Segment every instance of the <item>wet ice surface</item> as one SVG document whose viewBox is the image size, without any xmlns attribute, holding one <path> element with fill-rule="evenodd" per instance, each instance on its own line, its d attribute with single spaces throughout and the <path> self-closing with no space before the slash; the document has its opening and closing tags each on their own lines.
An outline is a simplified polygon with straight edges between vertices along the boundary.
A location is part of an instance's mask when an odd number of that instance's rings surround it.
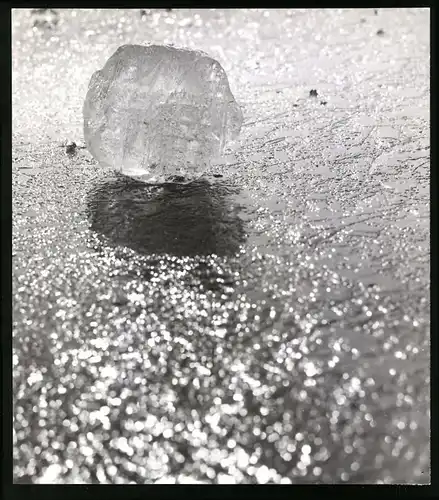
<svg viewBox="0 0 439 500">
<path fill-rule="evenodd" d="M 14 477 L 16 482 L 215 483 L 313 483 L 317 482 L 420 483 L 429 482 L 429 138 L 429 17 L 427 9 L 356 11 L 152 11 L 141 17 L 138 11 L 61 11 L 55 27 L 32 27 L 33 17 L 27 10 L 13 13 L 13 128 L 14 446 Z M 175 43 L 207 51 L 223 65 L 245 119 L 239 149 L 195 187 L 149 188 L 108 174 L 82 148 L 69 155 L 58 145 L 66 138 L 81 140 L 81 109 L 90 74 L 122 43 L 143 43 L 145 36 L 155 43 Z M 62 68 L 62 82 L 52 80 L 55 68 Z"/>
</svg>

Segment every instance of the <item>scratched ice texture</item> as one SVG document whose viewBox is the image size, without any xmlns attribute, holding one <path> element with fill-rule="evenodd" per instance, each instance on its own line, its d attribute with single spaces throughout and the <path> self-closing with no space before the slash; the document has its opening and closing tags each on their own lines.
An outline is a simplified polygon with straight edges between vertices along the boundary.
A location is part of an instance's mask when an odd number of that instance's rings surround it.
<svg viewBox="0 0 439 500">
<path fill-rule="evenodd" d="M 61 10 L 39 12 L 17 9 L 12 15 L 13 143 L 13 316 L 14 480 L 23 483 L 317 483 L 428 483 L 430 479 L 430 405 L 429 114 L 430 28 L 429 9 L 408 9 L 294 10 L 229 9 L 225 10 Z M 151 186 L 109 171 L 84 149 L 82 108 L 91 75 L 123 44 L 178 45 L 206 52 L 223 66 L 233 93 L 245 119 L 234 152 L 226 146 L 224 162 L 207 168 L 204 178 L 186 185 Z M 64 141 L 76 142 L 77 149 L 63 147 Z"/>
<path fill-rule="evenodd" d="M 142 181 L 156 183 L 192 180 L 201 176 L 212 160 L 219 160 L 226 143 L 238 135 L 243 121 L 242 113 L 230 90 L 226 74 L 219 63 L 200 51 L 190 50 L 160 45 L 143 46 L 137 45 L 122 45 L 110 58 L 102 69 L 93 73 L 84 105 L 84 137 L 89 150 L 101 164 Z"/>
</svg>

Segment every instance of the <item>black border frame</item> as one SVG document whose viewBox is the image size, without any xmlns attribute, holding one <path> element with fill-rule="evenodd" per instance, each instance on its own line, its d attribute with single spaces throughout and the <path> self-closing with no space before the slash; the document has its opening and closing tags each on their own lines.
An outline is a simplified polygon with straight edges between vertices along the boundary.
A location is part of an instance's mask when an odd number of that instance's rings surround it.
<svg viewBox="0 0 439 500">
<path fill-rule="evenodd" d="M 174 498 L 180 495 L 209 499 L 248 494 L 264 497 L 268 495 L 286 498 L 292 494 L 304 494 L 314 497 L 331 496 L 331 493 L 368 498 L 372 495 L 384 498 L 439 497 L 438 481 L 434 474 L 437 470 L 437 432 L 433 423 L 438 421 L 437 400 L 437 341 L 431 328 L 431 484 L 427 485 L 257 485 L 256 489 L 251 485 L 124 485 L 123 489 L 115 485 L 35 485 L 13 484 L 12 465 L 12 282 L 12 140 L 11 9 L 39 7 L 47 2 L 22 1 L 0 3 L 0 60 L 2 76 L 1 109 L 1 166 L 0 170 L 1 208 L 0 216 L 1 228 L 1 341 L 0 345 L 2 362 L 1 409 L 2 434 L 0 444 L 0 453 L 2 469 L 2 497 L 6 499 L 35 498 L 60 498 L 69 499 L 102 497 L 110 499 L 123 497 L 136 499 L 150 496 L 154 498 Z M 433 63 L 436 53 L 436 10 L 431 2 L 384 1 L 366 2 L 318 2 L 300 1 L 286 7 L 316 8 L 365 7 L 375 8 L 410 7 L 430 7 L 431 39 L 431 124 L 430 133 L 433 139 L 436 128 L 436 73 Z M 63 4 L 59 1 L 50 6 L 55 8 L 84 7 L 116 8 L 163 7 L 207 7 L 206 2 L 188 2 L 183 0 L 138 2 L 109 0 L 102 2 L 77 0 Z M 430 253 L 434 255 L 437 227 L 436 211 L 437 171 L 431 167 L 430 204 L 431 209 L 430 228 Z M 435 260 L 431 259 L 430 269 L 432 285 L 439 280 L 439 275 Z M 242 0 L 238 2 L 227 2 L 224 7 L 235 8 L 256 6 Z M 431 165 L 435 165 L 436 143 L 431 139 Z M 431 305 L 437 304 L 435 287 L 431 286 Z M 285 7 L 281 2 L 271 2 L 270 8 Z M 431 306 L 431 325 L 433 327 L 435 309 Z M 222 7 L 223 1 L 210 4 L 215 7 Z"/>
</svg>

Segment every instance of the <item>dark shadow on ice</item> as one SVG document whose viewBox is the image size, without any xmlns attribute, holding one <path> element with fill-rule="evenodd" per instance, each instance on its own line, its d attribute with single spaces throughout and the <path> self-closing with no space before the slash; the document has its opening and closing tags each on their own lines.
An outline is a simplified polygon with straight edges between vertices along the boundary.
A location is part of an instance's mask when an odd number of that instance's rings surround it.
<svg viewBox="0 0 439 500">
<path fill-rule="evenodd" d="M 239 197 L 239 189 L 223 182 L 210 183 L 202 179 L 189 184 L 149 185 L 118 174 L 116 178 L 94 187 L 88 195 L 87 208 L 92 230 L 103 235 L 116 245 L 123 245 L 144 254 L 161 253 L 183 256 L 216 254 L 225 255 L 236 253 L 246 237 L 243 219 L 239 215 L 243 207 Z"/>
</svg>

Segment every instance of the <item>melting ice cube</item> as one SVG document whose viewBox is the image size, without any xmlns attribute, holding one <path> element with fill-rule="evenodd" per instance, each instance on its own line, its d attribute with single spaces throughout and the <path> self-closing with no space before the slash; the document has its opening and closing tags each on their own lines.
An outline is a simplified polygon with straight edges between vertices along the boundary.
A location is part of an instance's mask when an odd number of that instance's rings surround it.
<svg viewBox="0 0 439 500">
<path fill-rule="evenodd" d="M 225 71 L 218 62 L 202 52 L 157 45 L 144 46 L 134 45 L 123 45 L 113 54 L 102 69 L 95 72 L 91 79 L 84 105 L 84 136 L 89 151 L 101 164 L 143 181 L 153 183 L 171 182 L 176 179 L 188 181 L 200 177 L 213 159 L 221 155 L 227 142 L 238 136 L 243 120 L 242 113 L 231 92 Z"/>
</svg>

